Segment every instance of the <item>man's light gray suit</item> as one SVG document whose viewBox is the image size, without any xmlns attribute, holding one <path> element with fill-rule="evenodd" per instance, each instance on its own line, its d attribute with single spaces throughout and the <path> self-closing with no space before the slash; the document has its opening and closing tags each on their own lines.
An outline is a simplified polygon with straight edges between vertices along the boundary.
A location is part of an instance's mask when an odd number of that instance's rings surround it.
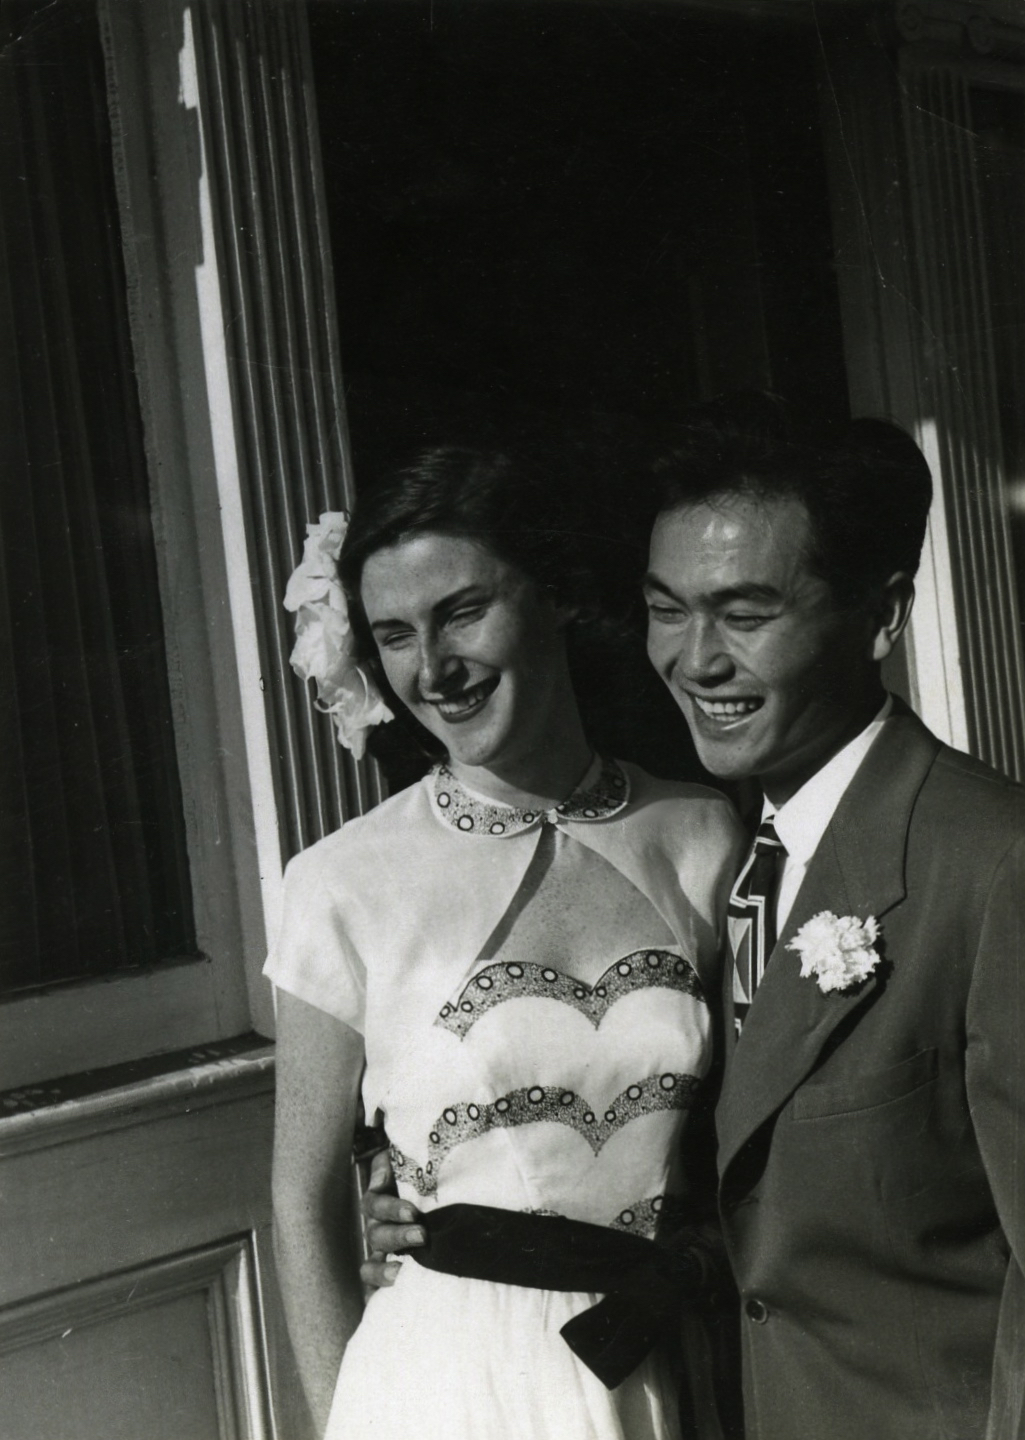
<svg viewBox="0 0 1025 1440">
<path fill-rule="evenodd" d="M 746 1427 L 754 1440 L 1025 1440 L 1025 791 L 935 739 L 909 711 L 898 705 L 844 796 L 811 864 L 728 1064 L 717 1115 L 722 1208 L 729 1252 L 742 1296 Z M 882 965 L 853 993 L 822 994 L 785 946 L 804 922 L 821 910 L 880 920 Z M 725 988 L 727 1034 L 733 1036 L 731 975 Z"/>
</svg>

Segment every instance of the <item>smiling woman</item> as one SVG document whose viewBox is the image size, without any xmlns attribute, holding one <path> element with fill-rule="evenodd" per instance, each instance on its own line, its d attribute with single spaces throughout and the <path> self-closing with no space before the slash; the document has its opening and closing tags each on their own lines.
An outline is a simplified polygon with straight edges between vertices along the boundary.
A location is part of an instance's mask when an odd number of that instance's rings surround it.
<svg viewBox="0 0 1025 1440">
<path fill-rule="evenodd" d="M 377 552 L 364 566 L 361 591 L 365 613 L 377 643 L 385 675 L 398 698 L 446 748 L 450 766 L 472 784 L 477 771 L 486 770 L 514 792 L 535 778 L 543 742 L 554 736 L 580 736 L 567 747 L 569 769 L 580 775 L 589 760 L 570 683 L 563 633 L 567 621 L 537 584 L 470 538 L 424 533 Z M 565 788 L 553 777 L 554 789 Z"/>
<path fill-rule="evenodd" d="M 564 503 L 532 473 L 532 466 L 499 453 L 448 446 L 423 453 L 412 465 L 395 470 L 360 504 L 342 552 L 341 569 L 368 654 L 397 698 L 471 784 L 485 768 L 496 797 L 512 801 L 541 782 L 555 793 L 566 791 L 586 768 L 590 756 L 570 678 L 566 633 L 577 623 L 595 617 L 594 584 L 579 556 L 578 532 L 572 528 Z"/>
<path fill-rule="evenodd" d="M 709 1071 L 718 950 L 739 828 L 728 801 L 704 788 L 654 780 L 638 768 L 595 753 L 572 684 L 567 640 L 594 613 L 583 546 L 539 472 L 502 454 L 450 447 L 427 452 L 359 498 L 339 562 L 354 630 L 396 713 L 413 718 L 441 758 L 426 777 L 296 858 L 286 872 L 284 922 L 266 970 L 280 991 L 274 1184 L 278 1263 L 293 1337 L 312 1410 L 331 1438 L 405 1434 L 412 1414 L 420 1440 L 560 1436 L 564 1440 L 677 1440 L 679 1359 L 667 1344 L 683 1293 L 698 1302 L 718 1263 L 701 1128 L 687 1125 Z M 347 1234 L 347 1161 L 363 1062 L 363 1107 L 386 1126 L 401 1196 L 420 1207 L 433 1245 L 360 1315 L 359 1281 L 338 1238 Z M 640 1343 L 608 1347 L 598 1297 L 660 1292 L 642 1277 L 653 1266 L 669 1302 L 616 1327 Z M 699 1437 L 718 1436 L 707 1374 L 696 1364 L 689 1370 Z"/>
</svg>

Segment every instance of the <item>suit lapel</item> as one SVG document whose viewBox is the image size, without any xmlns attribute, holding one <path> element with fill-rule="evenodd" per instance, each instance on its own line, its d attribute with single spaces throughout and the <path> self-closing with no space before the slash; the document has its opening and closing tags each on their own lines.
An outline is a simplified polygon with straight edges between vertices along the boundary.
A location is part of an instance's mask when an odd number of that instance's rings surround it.
<svg viewBox="0 0 1025 1440">
<path fill-rule="evenodd" d="M 816 851 L 746 1019 L 741 1038 L 734 1039 L 732 1020 L 732 964 L 726 967 L 727 1069 L 717 1113 L 720 1174 L 758 1127 L 781 1107 L 815 1065 L 830 1034 L 851 1012 L 866 1004 L 882 983 L 877 973 L 851 992 L 822 993 L 813 977 L 801 978 L 799 957 L 785 948 L 805 922 L 822 911 L 880 919 L 904 898 L 904 858 L 908 825 L 917 795 L 940 745 L 906 708 L 898 705 L 860 767 Z M 879 941 L 885 955 L 885 924 Z"/>
</svg>

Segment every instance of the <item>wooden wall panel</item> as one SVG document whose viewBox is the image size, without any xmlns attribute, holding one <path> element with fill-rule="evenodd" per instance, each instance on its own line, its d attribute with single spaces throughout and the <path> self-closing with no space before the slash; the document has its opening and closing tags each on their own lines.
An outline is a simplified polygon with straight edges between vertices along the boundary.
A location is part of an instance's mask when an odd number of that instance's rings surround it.
<svg viewBox="0 0 1025 1440">
<path fill-rule="evenodd" d="M 117 1316 L 99 1324 L 71 1327 L 0 1358 L 0 1392 L 3 1396 L 3 1435 L 8 1440 L 81 1440 L 82 1435 L 104 1436 L 111 1440 L 222 1440 L 204 1294 L 197 1292 L 133 1313 Z"/>
<path fill-rule="evenodd" d="M 0 1392 L 3 1396 L 5 1440 L 77 1440 L 93 1436 L 127 1440 L 266 1440 L 269 1408 L 262 1348 L 256 1340 L 261 1328 L 251 1243 L 242 1237 L 55 1292 L 7 1309 L 0 1316 Z"/>
</svg>

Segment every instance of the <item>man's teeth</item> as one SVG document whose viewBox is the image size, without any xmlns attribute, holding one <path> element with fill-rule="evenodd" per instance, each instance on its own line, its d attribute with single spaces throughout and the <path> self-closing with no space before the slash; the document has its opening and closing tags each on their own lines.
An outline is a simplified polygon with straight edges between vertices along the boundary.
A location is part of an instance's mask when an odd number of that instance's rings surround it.
<svg viewBox="0 0 1025 1440">
<path fill-rule="evenodd" d="M 762 699 L 710 700 L 693 695 L 693 700 L 700 710 L 710 718 L 719 719 L 728 719 L 739 718 L 753 713 L 762 706 Z"/>
</svg>

